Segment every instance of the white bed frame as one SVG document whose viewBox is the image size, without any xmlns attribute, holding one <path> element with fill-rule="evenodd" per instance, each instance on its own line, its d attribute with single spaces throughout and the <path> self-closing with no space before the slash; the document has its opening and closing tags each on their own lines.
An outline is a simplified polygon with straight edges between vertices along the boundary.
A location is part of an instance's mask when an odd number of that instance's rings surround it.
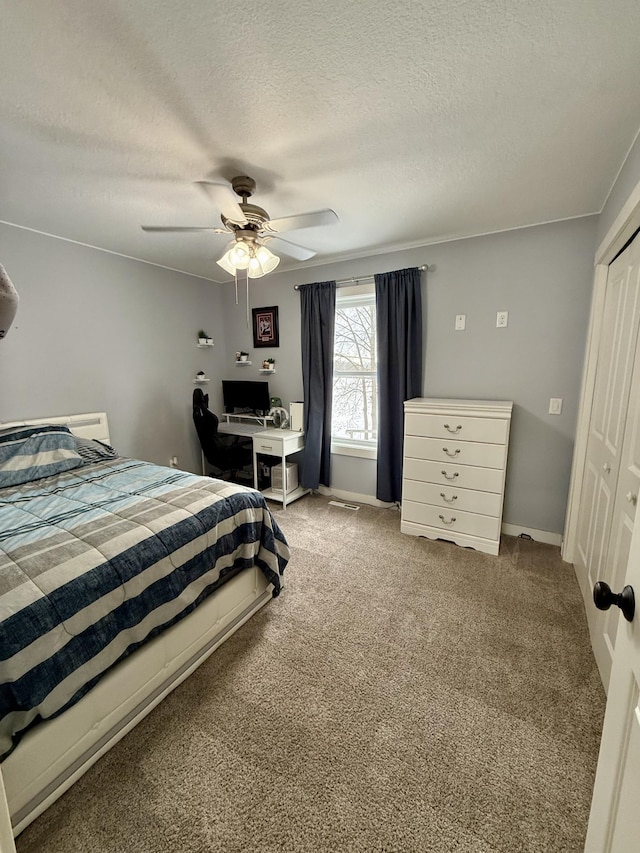
<svg viewBox="0 0 640 853">
<path fill-rule="evenodd" d="M 141 720 L 170 692 L 194 671 L 207 657 L 271 598 L 272 586 L 256 566 L 235 576 L 187 617 L 158 635 L 109 671 L 89 693 L 59 717 L 43 722 L 27 733 L 1 766 L 14 836 L 18 834 L 59 797 L 103 755 Z M 75 435 L 110 443 L 107 413 L 92 413 L 1 424 L 3 428 L 27 424 L 66 424 Z"/>
</svg>

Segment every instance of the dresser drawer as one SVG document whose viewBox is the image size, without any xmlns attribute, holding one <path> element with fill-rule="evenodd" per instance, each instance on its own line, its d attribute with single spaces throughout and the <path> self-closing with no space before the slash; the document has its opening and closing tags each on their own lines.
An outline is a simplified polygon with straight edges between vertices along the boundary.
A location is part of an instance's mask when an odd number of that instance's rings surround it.
<svg viewBox="0 0 640 853">
<path fill-rule="evenodd" d="M 459 511 L 471 512 L 496 517 L 500 516 L 502 496 L 495 493 L 471 490 L 449 485 L 445 486 L 405 479 L 403 491 L 403 504 L 405 500 L 439 506 L 452 512 Z"/>
<path fill-rule="evenodd" d="M 508 421 L 499 419 L 463 417 L 455 414 L 450 415 L 422 414 L 408 413 L 405 420 L 405 435 L 453 439 L 486 443 L 505 444 L 507 440 L 508 428 Z"/>
<path fill-rule="evenodd" d="M 447 509 L 403 499 L 402 508 L 402 520 L 415 523 L 442 530 L 443 538 L 447 538 L 447 532 L 452 536 L 461 533 L 491 540 L 498 540 L 500 531 L 500 519 L 488 516 L 461 511 L 454 509 Z"/>
<path fill-rule="evenodd" d="M 405 437 L 404 456 L 410 458 L 429 460 L 501 469 L 505 467 L 507 449 L 506 445 L 466 442 L 448 439 L 425 438 L 412 436 Z"/>
<path fill-rule="evenodd" d="M 403 467 L 404 481 L 413 480 L 443 485 L 489 492 L 502 493 L 504 475 L 502 470 L 485 468 L 424 460 L 405 457 Z"/>
</svg>

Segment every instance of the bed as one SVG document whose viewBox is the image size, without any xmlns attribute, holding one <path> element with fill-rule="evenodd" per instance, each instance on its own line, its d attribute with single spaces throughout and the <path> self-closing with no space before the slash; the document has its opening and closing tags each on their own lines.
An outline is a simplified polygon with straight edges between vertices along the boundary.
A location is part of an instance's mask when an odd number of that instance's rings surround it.
<svg viewBox="0 0 640 853">
<path fill-rule="evenodd" d="M 279 593 L 290 550 L 259 491 L 120 456 L 112 452 L 106 413 L 93 413 L 1 425 L 10 461 L 6 462 L 0 442 L 0 648 L 0 750 L 4 783 L 14 834 L 18 834 L 267 601 Z M 19 446 L 22 457 L 9 446 Z"/>
</svg>

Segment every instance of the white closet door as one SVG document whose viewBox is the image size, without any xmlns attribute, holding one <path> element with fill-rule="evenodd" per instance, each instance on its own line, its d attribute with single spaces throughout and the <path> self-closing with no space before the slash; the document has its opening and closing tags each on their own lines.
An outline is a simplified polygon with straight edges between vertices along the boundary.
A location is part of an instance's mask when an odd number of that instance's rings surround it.
<svg viewBox="0 0 640 853">
<path fill-rule="evenodd" d="M 622 505 L 627 492 L 637 493 L 637 487 L 630 484 L 635 476 L 637 451 L 633 446 L 631 437 L 625 438 L 627 424 L 637 420 L 637 402 L 633 400 L 628 422 L 628 412 L 632 379 L 636 396 L 639 370 L 634 372 L 640 314 L 640 240 L 635 240 L 610 267 L 596 377 L 594 400 L 591 417 L 581 505 L 578 526 L 576 567 L 586 601 L 593 648 L 605 689 L 608 685 L 618 620 L 617 614 L 595 612 L 591 600 L 591 591 L 596 580 L 604 580 L 614 588 L 625 572 L 635 508 L 630 500 L 627 507 Z M 620 490 L 623 482 L 628 484 L 624 495 Z"/>
<path fill-rule="evenodd" d="M 636 853 L 640 848 L 640 813 L 638 793 L 640 789 L 640 611 L 636 613 L 631 623 L 621 616 L 612 671 L 585 849 L 585 853 Z M 635 590 L 637 610 L 640 602 L 640 525 L 637 524 L 632 540 L 628 568 L 615 592 L 619 594 L 626 583 Z M 620 612 L 616 606 L 610 609 Z"/>
</svg>

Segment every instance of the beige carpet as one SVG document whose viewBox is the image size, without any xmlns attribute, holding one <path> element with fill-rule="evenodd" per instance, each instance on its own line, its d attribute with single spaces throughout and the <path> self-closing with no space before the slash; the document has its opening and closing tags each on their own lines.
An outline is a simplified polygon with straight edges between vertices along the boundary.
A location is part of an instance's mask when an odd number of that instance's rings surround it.
<svg viewBox="0 0 640 853">
<path fill-rule="evenodd" d="M 357 513 L 330 507 L 324 498 L 311 496 L 275 513 L 293 548 L 283 596 L 270 602 L 19 838 L 18 853 L 209 853 L 215 851 L 433 851 L 437 853 L 582 852 L 604 709 L 604 697 L 590 649 L 582 602 L 571 567 L 562 563 L 557 548 L 505 536 L 499 557 L 400 534 L 398 511 L 362 507 Z"/>
</svg>

